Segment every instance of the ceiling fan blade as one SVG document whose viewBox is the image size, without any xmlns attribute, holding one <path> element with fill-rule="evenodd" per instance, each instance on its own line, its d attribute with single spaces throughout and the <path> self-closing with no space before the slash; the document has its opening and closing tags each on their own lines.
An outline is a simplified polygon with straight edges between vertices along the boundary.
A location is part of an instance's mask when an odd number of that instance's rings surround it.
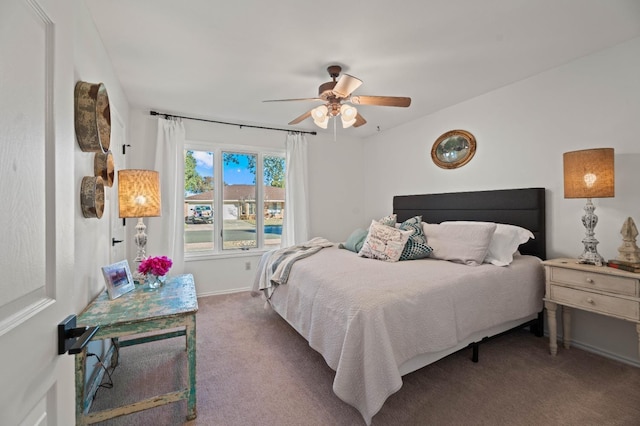
<svg viewBox="0 0 640 426">
<path fill-rule="evenodd" d="M 411 98 L 407 97 L 374 96 L 367 96 L 361 95 L 359 96 L 352 96 L 349 101 L 349 102 L 360 105 L 370 105 L 387 106 L 402 107 L 406 107 L 410 106 L 411 102 Z"/>
<path fill-rule="evenodd" d="M 335 86 L 332 90 L 336 97 L 342 98 L 346 98 L 354 91 L 363 83 L 360 79 L 347 74 L 343 74 L 337 82 Z"/>
<path fill-rule="evenodd" d="M 293 125 L 297 124 L 311 116 L 311 110 L 310 110 L 296 118 L 287 124 L 292 125 Z"/>
<path fill-rule="evenodd" d="M 367 123 L 367 121 L 358 113 L 356 116 L 355 120 L 356 120 L 354 124 L 353 123 L 353 127 L 358 127 L 363 125 Z"/>
<path fill-rule="evenodd" d="M 263 100 L 263 102 L 276 102 L 295 101 L 324 101 L 323 99 L 319 98 L 295 98 L 291 99 L 287 99 L 267 100 Z"/>
</svg>

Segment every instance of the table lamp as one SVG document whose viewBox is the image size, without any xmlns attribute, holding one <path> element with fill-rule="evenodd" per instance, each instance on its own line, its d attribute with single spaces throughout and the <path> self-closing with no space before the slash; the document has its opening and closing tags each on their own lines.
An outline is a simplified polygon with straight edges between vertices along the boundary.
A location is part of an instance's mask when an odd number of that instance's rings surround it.
<svg viewBox="0 0 640 426">
<path fill-rule="evenodd" d="M 615 197 L 614 162 L 614 148 L 600 148 L 568 152 L 563 154 L 564 172 L 564 198 L 586 198 L 587 202 L 584 208 L 585 213 L 582 217 L 582 222 L 586 229 L 586 236 L 582 241 L 584 245 L 584 252 L 578 258 L 580 263 L 596 264 L 600 266 L 605 264 L 604 258 L 597 252 L 597 240 L 594 236 L 594 229 L 599 218 L 594 213 L 595 207 L 590 199 L 594 198 Z"/>
<path fill-rule="evenodd" d="M 119 218 L 138 218 L 136 229 L 135 241 L 137 248 L 137 254 L 135 261 L 139 263 L 146 258 L 146 245 L 147 241 L 146 228 L 142 217 L 157 217 L 161 215 L 161 199 L 159 175 L 157 171 L 148 170 L 127 169 L 118 171 L 118 191 L 119 213 Z M 140 277 L 136 267 L 136 273 L 134 273 L 134 278 L 140 279 Z"/>
</svg>

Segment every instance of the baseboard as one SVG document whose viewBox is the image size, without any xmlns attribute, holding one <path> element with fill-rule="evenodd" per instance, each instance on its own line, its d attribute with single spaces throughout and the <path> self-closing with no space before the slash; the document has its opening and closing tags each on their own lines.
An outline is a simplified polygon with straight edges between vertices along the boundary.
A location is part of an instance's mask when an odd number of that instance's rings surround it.
<svg viewBox="0 0 640 426">
<path fill-rule="evenodd" d="M 632 359 L 606 350 L 601 348 L 596 347 L 580 342 L 572 341 L 571 345 L 589 352 L 597 354 L 607 358 L 615 360 L 625 364 L 631 365 L 640 368 L 640 360 L 636 359 Z"/>
<path fill-rule="evenodd" d="M 614 353 L 601 348 L 590 345 L 579 341 L 571 340 L 571 347 L 575 347 L 601 356 L 607 358 L 629 365 L 640 368 L 640 359 L 635 359 L 620 355 L 621 354 Z M 558 349 L 560 352 L 564 348 L 562 340 L 562 336 L 558 336 Z M 549 337 L 546 331 L 544 335 L 547 340 Z"/>
<path fill-rule="evenodd" d="M 221 295 L 228 294 L 232 294 L 242 292 L 246 292 L 251 291 L 251 287 L 247 287 L 243 288 L 231 289 L 220 291 L 206 292 L 202 293 L 198 293 L 197 296 L 198 298 L 203 297 Z"/>
</svg>

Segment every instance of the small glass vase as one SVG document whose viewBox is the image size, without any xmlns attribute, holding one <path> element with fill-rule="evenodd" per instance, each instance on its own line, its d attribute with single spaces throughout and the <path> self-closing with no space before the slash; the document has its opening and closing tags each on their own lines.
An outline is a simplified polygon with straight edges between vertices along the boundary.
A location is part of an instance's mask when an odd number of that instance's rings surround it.
<svg viewBox="0 0 640 426">
<path fill-rule="evenodd" d="M 162 286 L 164 282 L 165 278 L 165 276 L 160 276 L 152 274 L 147 274 L 145 277 L 145 284 L 151 289 L 156 289 Z"/>
</svg>

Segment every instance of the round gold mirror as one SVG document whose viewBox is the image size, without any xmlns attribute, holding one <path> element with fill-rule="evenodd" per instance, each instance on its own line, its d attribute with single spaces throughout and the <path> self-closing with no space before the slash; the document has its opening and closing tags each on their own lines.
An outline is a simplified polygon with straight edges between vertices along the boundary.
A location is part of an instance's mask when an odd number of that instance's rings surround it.
<svg viewBox="0 0 640 426">
<path fill-rule="evenodd" d="M 469 162 L 474 156 L 476 149 L 476 141 L 474 136 L 469 132 L 462 130 L 451 130 L 441 135 L 434 143 L 431 150 L 431 156 L 434 163 L 438 166 L 445 169 L 452 169 L 460 167 Z"/>
</svg>

